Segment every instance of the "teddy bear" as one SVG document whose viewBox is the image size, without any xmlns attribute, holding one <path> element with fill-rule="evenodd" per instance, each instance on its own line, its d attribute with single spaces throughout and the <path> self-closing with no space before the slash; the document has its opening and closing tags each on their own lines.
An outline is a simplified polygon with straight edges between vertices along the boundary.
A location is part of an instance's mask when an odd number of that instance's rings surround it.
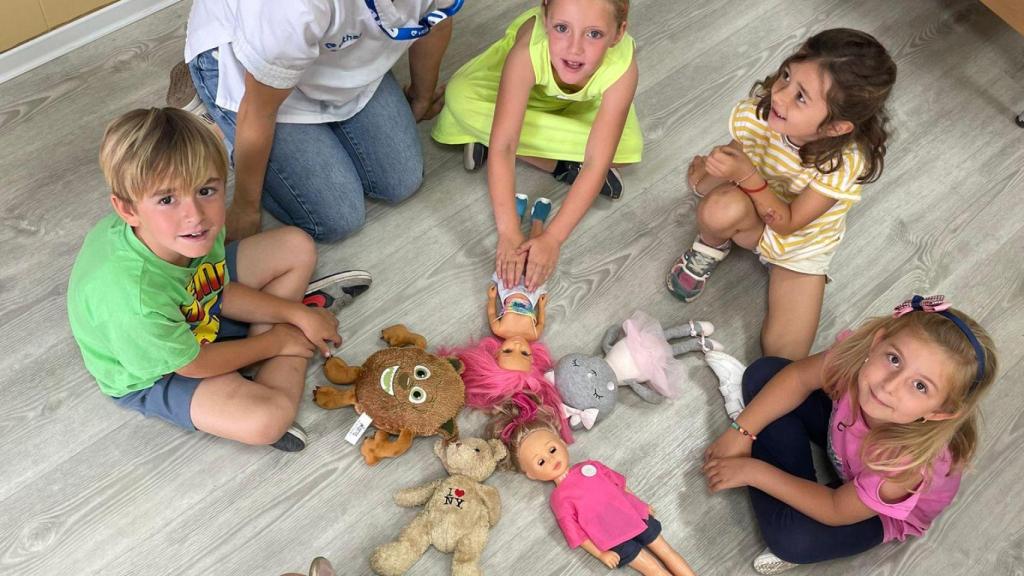
<svg viewBox="0 0 1024 576">
<path fill-rule="evenodd" d="M 430 545 L 445 553 L 454 553 L 451 572 L 453 576 L 482 575 L 479 561 L 490 531 L 500 518 L 500 497 L 497 489 L 482 483 L 493 473 L 498 463 L 506 458 L 507 450 L 499 440 L 485 440 L 477 438 L 466 438 L 456 442 L 437 441 L 433 449 L 450 476 L 424 485 L 403 489 L 395 493 L 393 500 L 402 507 L 426 506 L 403 530 L 398 539 L 378 547 L 371 556 L 370 564 L 375 573 L 384 576 L 398 576 L 405 573 L 423 554 Z"/>
<path fill-rule="evenodd" d="M 344 390 L 328 386 L 319 386 L 314 389 L 313 400 L 319 406 L 328 410 L 350 405 L 376 428 L 375 436 L 365 440 L 360 449 L 366 463 L 372 466 L 384 458 L 396 457 L 407 451 L 416 436 L 440 435 L 444 439 L 458 438 L 457 417 L 465 402 L 465 387 L 460 375 L 463 370 L 463 363 L 456 358 L 442 358 L 426 352 L 426 339 L 400 324 L 382 330 L 381 337 L 390 347 L 373 353 L 361 366 L 351 366 L 336 356 L 325 362 L 324 373 L 332 383 L 354 385 Z M 395 441 L 390 440 L 390 435 L 398 435 Z"/>
</svg>

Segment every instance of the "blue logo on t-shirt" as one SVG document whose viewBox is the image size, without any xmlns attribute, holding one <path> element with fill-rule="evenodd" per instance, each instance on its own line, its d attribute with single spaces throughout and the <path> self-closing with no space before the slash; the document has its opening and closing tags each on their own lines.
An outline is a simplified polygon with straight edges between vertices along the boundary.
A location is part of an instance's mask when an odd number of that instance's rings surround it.
<svg viewBox="0 0 1024 576">
<path fill-rule="evenodd" d="M 362 34 L 347 34 L 342 36 L 339 42 L 327 42 L 323 44 L 325 48 L 331 51 L 335 51 L 342 48 L 360 38 Z"/>
</svg>

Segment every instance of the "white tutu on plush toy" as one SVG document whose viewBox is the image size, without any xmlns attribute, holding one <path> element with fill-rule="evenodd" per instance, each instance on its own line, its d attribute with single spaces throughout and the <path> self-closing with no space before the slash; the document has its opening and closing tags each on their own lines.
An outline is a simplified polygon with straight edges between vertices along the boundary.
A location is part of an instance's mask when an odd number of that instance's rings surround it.
<svg viewBox="0 0 1024 576">
<path fill-rule="evenodd" d="M 631 379 L 646 383 L 653 389 L 664 396 L 674 398 L 680 394 L 679 384 L 685 375 L 685 367 L 682 361 L 674 358 L 671 344 L 667 341 L 663 330 L 659 322 L 638 309 L 623 324 L 624 337 L 620 340 L 607 352 L 605 359 L 615 372 L 620 381 Z"/>
</svg>

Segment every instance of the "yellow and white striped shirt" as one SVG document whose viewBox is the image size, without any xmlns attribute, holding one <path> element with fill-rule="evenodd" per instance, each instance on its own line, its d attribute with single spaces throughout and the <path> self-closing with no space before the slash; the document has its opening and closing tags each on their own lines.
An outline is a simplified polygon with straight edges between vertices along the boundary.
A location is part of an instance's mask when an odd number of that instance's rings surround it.
<svg viewBox="0 0 1024 576">
<path fill-rule="evenodd" d="M 786 203 L 790 203 L 803 191 L 808 188 L 837 201 L 828 211 L 804 227 L 788 235 L 782 235 L 766 226 L 757 249 L 765 261 L 802 272 L 825 274 L 828 262 L 845 233 L 845 216 L 852 205 L 860 200 L 862 187 L 857 181 L 865 166 L 864 158 L 857 147 L 851 144 L 843 151 L 841 168 L 829 174 L 823 174 L 813 167 L 802 167 L 798 149 L 757 116 L 757 99 L 750 98 L 740 101 L 733 110 L 730 119 L 730 132 L 733 138 L 741 143 L 745 152 L 776 195 Z M 807 259 L 817 260 L 825 268 L 817 272 L 796 264 Z"/>
</svg>

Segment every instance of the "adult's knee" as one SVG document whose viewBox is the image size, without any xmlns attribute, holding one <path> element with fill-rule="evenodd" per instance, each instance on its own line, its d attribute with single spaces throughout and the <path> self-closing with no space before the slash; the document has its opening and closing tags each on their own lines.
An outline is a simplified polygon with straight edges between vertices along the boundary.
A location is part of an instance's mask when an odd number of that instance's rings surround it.
<svg viewBox="0 0 1024 576">
<path fill-rule="evenodd" d="M 744 372 L 742 380 L 743 397 L 745 403 L 749 403 L 764 386 L 780 371 L 792 361 L 785 358 L 767 356 L 760 358 L 748 366 Z"/>
<path fill-rule="evenodd" d="M 736 227 L 744 218 L 751 208 L 749 198 L 735 187 L 730 186 L 717 189 L 708 194 L 699 204 L 697 216 L 699 222 L 703 227 L 716 230 Z"/>
<path fill-rule="evenodd" d="M 397 166 L 388 179 L 383 190 L 379 190 L 377 197 L 381 200 L 393 204 L 401 202 L 415 194 L 423 184 L 423 163 L 421 154 L 416 156 L 407 158 Z"/>
<path fill-rule="evenodd" d="M 333 243 L 344 239 L 362 228 L 365 223 L 365 210 L 354 210 L 348 213 L 336 213 L 326 218 L 318 218 L 309 226 L 303 226 L 303 230 L 317 242 L 322 243 Z"/>
</svg>

